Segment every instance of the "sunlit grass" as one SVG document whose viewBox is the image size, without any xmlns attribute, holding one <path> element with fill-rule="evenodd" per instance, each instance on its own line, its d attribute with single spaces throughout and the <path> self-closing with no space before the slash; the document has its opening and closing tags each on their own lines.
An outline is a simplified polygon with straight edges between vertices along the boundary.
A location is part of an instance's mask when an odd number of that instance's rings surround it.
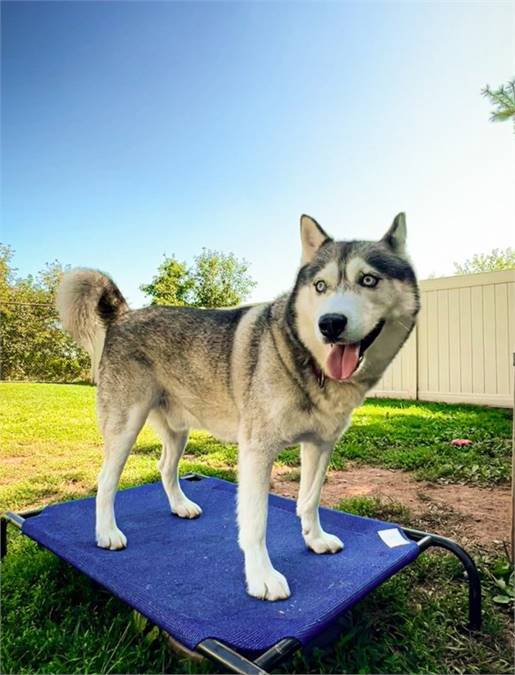
<svg viewBox="0 0 515 675">
<path fill-rule="evenodd" d="M 355 412 L 352 425 L 333 453 L 332 468 L 344 468 L 347 460 L 413 471 L 417 476 L 431 479 L 491 483 L 508 480 L 510 468 L 511 419 L 509 411 L 477 407 L 397 401 L 380 401 L 372 399 Z M 22 383 L 0 383 L 0 458 L 3 466 L 0 481 L 0 508 L 16 509 L 92 493 L 102 461 L 102 439 L 96 425 L 94 388 L 89 386 Z M 235 445 L 221 443 L 204 431 L 192 431 L 182 466 L 183 471 L 202 471 L 225 470 L 232 477 L 238 460 Z M 160 453 L 159 441 L 151 429 L 144 427 L 122 475 L 122 487 L 160 479 L 156 464 Z M 298 448 L 282 452 L 278 461 L 295 467 L 299 462 Z M 451 439 L 465 436 L 473 441 L 472 447 L 457 448 L 451 445 Z"/>
</svg>

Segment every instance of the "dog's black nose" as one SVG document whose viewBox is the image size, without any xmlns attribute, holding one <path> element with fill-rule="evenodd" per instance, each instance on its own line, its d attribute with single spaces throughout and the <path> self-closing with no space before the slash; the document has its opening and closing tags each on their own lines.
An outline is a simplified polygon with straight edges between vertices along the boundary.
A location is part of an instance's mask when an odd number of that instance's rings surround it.
<svg viewBox="0 0 515 675">
<path fill-rule="evenodd" d="M 330 342 L 335 342 L 338 340 L 345 329 L 347 322 L 347 317 L 342 314 L 329 313 L 331 314 L 326 314 L 320 317 L 319 322 L 319 329 L 323 336 Z"/>
</svg>

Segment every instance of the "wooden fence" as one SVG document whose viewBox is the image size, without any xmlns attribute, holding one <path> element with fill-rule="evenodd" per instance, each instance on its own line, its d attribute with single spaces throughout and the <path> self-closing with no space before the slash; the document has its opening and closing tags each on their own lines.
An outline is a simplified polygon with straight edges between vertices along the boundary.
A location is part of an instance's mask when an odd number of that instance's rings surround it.
<svg viewBox="0 0 515 675">
<path fill-rule="evenodd" d="M 422 307 L 416 328 L 371 395 L 376 396 L 450 402 L 460 402 L 507 407 L 513 406 L 513 354 L 515 350 L 515 270 L 510 270 L 425 280 L 420 283 Z"/>
</svg>

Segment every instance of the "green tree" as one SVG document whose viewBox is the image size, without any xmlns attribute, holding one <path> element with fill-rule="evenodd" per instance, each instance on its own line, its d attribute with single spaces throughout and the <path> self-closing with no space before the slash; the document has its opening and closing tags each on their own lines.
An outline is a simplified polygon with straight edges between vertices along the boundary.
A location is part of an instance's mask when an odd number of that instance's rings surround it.
<svg viewBox="0 0 515 675">
<path fill-rule="evenodd" d="M 471 274 L 473 273 L 515 269 L 515 251 L 510 247 L 503 249 L 494 249 L 488 253 L 476 254 L 462 264 L 454 262 L 454 274 Z"/>
<path fill-rule="evenodd" d="M 237 259 L 232 253 L 226 254 L 214 250 L 203 249 L 201 254 L 194 259 L 194 265 L 189 269 L 185 263 L 177 261 L 174 257 L 166 258 L 160 266 L 156 275 L 150 284 L 140 286 L 141 290 L 152 299 L 150 304 L 203 307 L 227 307 L 239 304 L 246 298 L 255 285 L 248 271 L 248 262 Z"/>
<path fill-rule="evenodd" d="M 226 307 L 238 305 L 245 299 L 256 284 L 251 278 L 248 272 L 248 263 L 239 260 L 231 253 L 227 254 L 207 249 L 203 249 L 201 254 L 195 258 L 195 266 L 191 273 L 194 281 L 193 297 L 192 304 L 199 307 Z"/>
<path fill-rule="evenodd" d="M 182 306 L 190 304 L 190 297 L 194 286 L 194 282 L 185 263 L 178 261 L 172 256 L 163 260 L 150 284 L 140 286 L 140 289 L 151 298 L 151 304 L 156 305 L 167 305 Z"/>
<path fill-rule="evenodd" d="M 0 243 L 0 300 L 4 299 L 5 301 L 10 286 L 14 281 L 16 270 L 12 265 L 12 260 L 14 256 L 14 250 L 8 245 Z"/>
<path fill-rule="evenodd" d="M 494 122 L 503 121 L 513 118 L 515 123 L 515 78 L 506 84 L 500 86 L 497 90 L 492 90 L 489 85 L 486 85 L 481 92 L 484 97 L 488 99 L 490 103 L 497 107 L 492 111 L 490 119 Z"/>
<path fill-rule="evenodd" d="M 30 275 L 24 278 L 16 277 L 12 264 L 13 250 L 6 246 L 0 246 L 0 317 L 1 375 L 2 379 L 24 379 L 50 381 L 72 381 L 87 378 L 89 373 L 89 356 L 75 344 L 71 337 L 60 329 L 59 320 L 54 304 L 55 293 L 64 267 L 57 261 L 46 265 L 44 269 L 34 277 Z"/>
</svg>

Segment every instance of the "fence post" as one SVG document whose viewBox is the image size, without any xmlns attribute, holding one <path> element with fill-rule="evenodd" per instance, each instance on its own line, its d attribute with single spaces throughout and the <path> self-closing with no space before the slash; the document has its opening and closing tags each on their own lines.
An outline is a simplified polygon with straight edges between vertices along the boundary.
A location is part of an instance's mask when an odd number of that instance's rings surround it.
<svg viewBox="0 0 515 675">
<path fill-rule="evenodd" d="M 414 329 L 415 333 L 415 400 L 418 401 L 419 399 L 419 325 L 417 320 L 417 322 Z"/>
<path fill-rule="evenodd" d="M 515 563 L 515 351 L 513 354 L 513 371 L 514 389 L 513 394 L 514 398 L 512 424 L 512 464 L 511 501 L 511 547 L 512 563 Z"/>
</svg>

